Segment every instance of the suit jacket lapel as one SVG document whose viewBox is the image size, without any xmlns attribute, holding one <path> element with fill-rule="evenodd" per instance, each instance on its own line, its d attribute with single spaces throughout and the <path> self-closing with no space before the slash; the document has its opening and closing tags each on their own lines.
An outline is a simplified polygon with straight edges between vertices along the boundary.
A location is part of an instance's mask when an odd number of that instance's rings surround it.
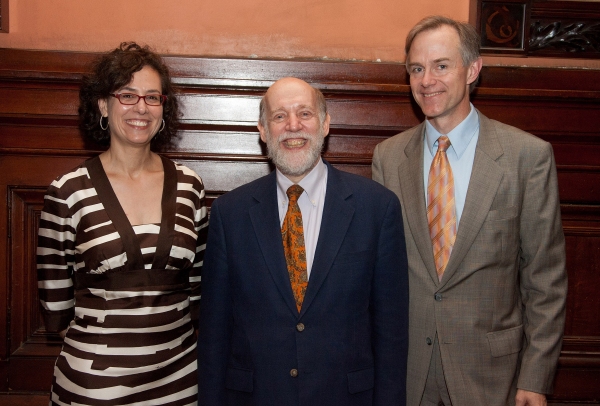
<svg viewBox="0 0 600 406">
<path fill-rule="evenodd" d="M 433 281 L 437 284 L 439 284 L 433 256 L 433 251 L 427 218 L 425 195 L 423 180 L 423 165 L 424 137 L 425 125 L 421 124 L 415 131 L 411 139 L 406 146 L 404 152 L 406 159 L 401 159 L 398 171 L 403 200 L 403 210 L 405 211 L 407 222 L 418 250 L 425 265 L 428 270 Z"/>
<path fill-rule="evenodd" d="M 478 111 L 480 122 L 479 136 L 470 180 L 465 203 L 458 230 L 455 244 L 441 284 L 448 283 L 469 250 L 481 227 L 489 211 L 503 176 L 503 168 L 495 161 L 503 154 L 503 150 L 498 140 L 498 135 L 490 120 Z"/>
<path fill-rule="evenodd" d="M 328 169 L 328 174 L 327 187 L 322 219 L 317 245 L 308 285 L 300 315 L 304 314 L 317 294 L 327 275 L 340 248 L 354 214 L 354 207 L 346 201 L 352 193 L 351 189 L 346 186 L 340 176 L 339 171 L 326 162 Z"/>
<path fill-rule="evenodd" d="M 257 203 L 249 209 L 249 214 L 264 258 L 273 280 L 285 302 L 294 314 L 298 316 L 298 313 L 291 286 L 284 254 L 278 211 L 277 195 L 276 188 L 276 174 L 274 170 L 271 174 L 264 178 L 264 181 L 257 186 L 253 196 Z"/>
</svg>

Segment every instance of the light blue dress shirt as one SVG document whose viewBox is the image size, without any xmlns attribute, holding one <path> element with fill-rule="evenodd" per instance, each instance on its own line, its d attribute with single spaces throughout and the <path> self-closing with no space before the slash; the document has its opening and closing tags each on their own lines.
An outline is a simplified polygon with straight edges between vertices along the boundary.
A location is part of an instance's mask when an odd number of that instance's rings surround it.
<svg viewBox="0 0 600 406">
<path fill-rule="evenodd" d="M 424 121 L 426 126 L 423 162 L 423 168 L 425 199 L 427 203 L 427 191 L 430 167 L 438 147 L 438 138 L 443 135 L 448 136 L 451 145 L 447 151 L 448 160 L 452 170 L 454 181 L 455 205 L 457 221 L 457 231 L 459 225 L 465 202 L 470 178 L 473 166 L 477 141 L 479 136 L 479 119 L 477 111 L 471 103 L 471 109 L 469 114 L 463 121 L 447 134 L 442 134 L 438 132 L 428 120 Z"/>
<path fill-rule="evenodd" d="M 307 272 L 309 279 L 310 276 L 320 229 L 326 192 L 328 169 L 320 157 L 317 165 L 298 183 L 304 190 L 298 200 L 298 204 L 302 214 L 307 266 Z M 287 189 L 295 183 L 290 180 L 277 169 L 276 171 L 277 185 L 277 194 L 279 213 L 280 225 L 282 225 L 287 211 L 289 200 L 286 193 Z"/>
</svg>

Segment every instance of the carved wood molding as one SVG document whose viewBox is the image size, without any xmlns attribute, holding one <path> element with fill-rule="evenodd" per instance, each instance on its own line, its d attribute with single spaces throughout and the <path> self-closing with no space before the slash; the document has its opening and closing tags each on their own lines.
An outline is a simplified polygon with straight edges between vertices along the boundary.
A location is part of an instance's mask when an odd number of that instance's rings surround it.
<svg viewBox="0 0 600 406">
<path fill-rule="evenodd" d="M 529 49 L 531 53 L 538 51 L 552 51 L 589 54 L 600 53 L 600 21 L 558 21 L 546 19 L 539 19 L 531 22 L 531 35 L 529 41 Z"/>
<path fill-rule="evenodd" d="M 483 54 L 504 54 L 526 56 L 596 58 L 600 58 L 600 2 L 586 1 L 517 0 L 471 0 L 470 22 L 474 24 L 482 36 L 481 46 Z"/>
</svg>

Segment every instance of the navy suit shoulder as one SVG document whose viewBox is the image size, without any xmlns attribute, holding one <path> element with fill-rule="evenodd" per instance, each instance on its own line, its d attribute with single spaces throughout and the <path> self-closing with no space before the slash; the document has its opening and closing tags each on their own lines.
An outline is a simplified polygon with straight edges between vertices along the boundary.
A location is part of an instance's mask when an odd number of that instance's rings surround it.
<svg viewBox="0 0 600 406">
<path fill-rule="evenodd" d="M 240 186 L 224 194 L 216 199 L 213 204 L 218 202 L 219 206 L 228 207 L 244 205 L 248 204 L 249 199 L 253 199 L 253 196 L 258 195 L 263 195 L 266 193 L 276 193 L 276 175 L 274 170 L 272 173 Z"/>
</svg>

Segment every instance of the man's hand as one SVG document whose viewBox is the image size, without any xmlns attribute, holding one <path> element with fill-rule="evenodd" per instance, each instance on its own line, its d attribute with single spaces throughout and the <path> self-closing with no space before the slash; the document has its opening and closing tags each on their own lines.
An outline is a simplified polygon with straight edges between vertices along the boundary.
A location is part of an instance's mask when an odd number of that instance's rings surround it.
<svg viewBox="0 0 600 406">
<path fill-rule="evenodd" d="M 516 406 L 547 406 L 546 396 L 544 394 L 518 389 L 515 397 L 516 401 Z"/>
</svg>

